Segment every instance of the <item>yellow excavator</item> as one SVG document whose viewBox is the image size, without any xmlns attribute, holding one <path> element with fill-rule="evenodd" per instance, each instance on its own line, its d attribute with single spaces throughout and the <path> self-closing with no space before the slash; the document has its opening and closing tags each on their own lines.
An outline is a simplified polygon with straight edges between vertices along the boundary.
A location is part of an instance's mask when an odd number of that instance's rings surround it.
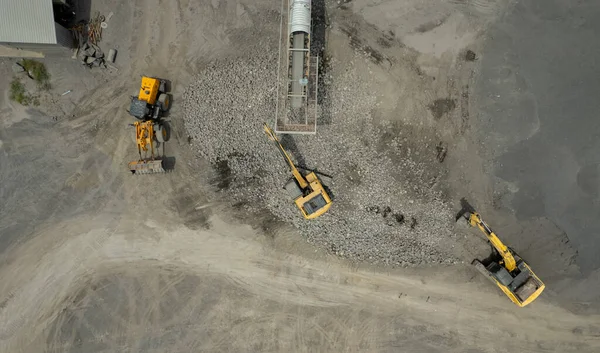
<svg viewBox="0 0 600 353">
<path fill-rule="evenodd" d="M 498 237 L 487 224 L 483 221 L 478 213 L 463 200 L 463 209 L 457 218 L 464 216 L 470 226 L 479 228 L 486 236 L 493 248 L 493 252 L 492 256 L 483 261 L 476 259 L 472 263 L 477 269 L 500 288 L 514 303 L 520 307 L 524 307 L 532 302 L 542 293 L 545 288 L 544 284 L 535 274 L 525 262 L 514 250 L 502 243 Z"/>
<path fill-rule="evenodd" d="M 330 208 L 332 203 L 331 199 L 317 176 L 315 172 L 311 172 L 305 176 L 302 175 L 294 164 L 292 160 L 281 144 L 274 131 L 265 123 L 264 129 L 268 137 L 273 141 L 288 164 L 293 176 L 284 187 L 293 199 L 295 204 L 300 210 L 305 219 L 313 219 L 322 215 Z"/>
<path fill-rule="evenodd" d="M 139 159 L 128 163 L 128 167 L 132 174 L 149 174 L 166 172 L 163 163 L 164 145 L 170 138 L 170 131 L 168 123 L 162 119 L 163 115 L 170 107 L 170 96 L 167 92 L 167 80 L 156 78 L 143 76 L 141 82 L 141 86 L 131 98 L 129 113 L 137 119 L 132 125 L 135 129 L 134 142 L 138 148 Z"/>
</svg>

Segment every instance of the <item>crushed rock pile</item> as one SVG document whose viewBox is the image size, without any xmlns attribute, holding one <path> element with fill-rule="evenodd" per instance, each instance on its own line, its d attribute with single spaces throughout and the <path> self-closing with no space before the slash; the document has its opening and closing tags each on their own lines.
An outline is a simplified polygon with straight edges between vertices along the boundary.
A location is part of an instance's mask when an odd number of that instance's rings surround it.
<svg viewBox="0 0 600 353">
<path fill-rule="evenodd" d="M 280 135 L 284 146 L 293 157 L 297 165 L 316 170 L 333 177 L 321 176 L 322 181 L 330 190 L 334 198 L 333 205 L 326 214 L 315 220 L 305 220 L 282 187 L 291 176 L 283 159 L 263 131 L 262 124 L 267 121 L 273 127 L 275 111 L 277 55 L 263 52 L 247 57 L 220 59 L 205 69 L 187 89 L 184 95 L 185 125 L 197 153 L 210 161 L 220 174 L 219 188 L 231 197 L 232 203 L 251 212 L 267 209 L 281 220 L 293 224 L 310 243 L 323 247 L 339 256 L 357 261 L 398 266 L 456 262 L 443 249 L 443 245 L 452 234 L 453 213 L 429 185 L 417 185 L 401 178 L 404 173 L 419 175 L 424 167 L 409 158 L 392 161 L 386 153 L 382 153 L 381 138 L 386 129 L 385 125 L 373 123 L 371 113 L 376 106 L 376 100 L 361 84 L 352 69 L 337 73 L 334 81 L 327 77 L 322 80 L 328 87 L 330 122 L 318 125 L 316 136 Z M 403 143 L 402 139 L 393 139 L 385 149 Z"/>
</svg>

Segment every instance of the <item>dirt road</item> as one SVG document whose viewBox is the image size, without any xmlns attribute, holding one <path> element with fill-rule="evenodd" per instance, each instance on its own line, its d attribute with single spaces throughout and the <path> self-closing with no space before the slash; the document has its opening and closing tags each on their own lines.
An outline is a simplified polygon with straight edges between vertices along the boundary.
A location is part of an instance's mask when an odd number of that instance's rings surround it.
<svg viewBox="0 0 600 353">
<path fill-rule="evenodd" d="M 13 293 L 3 305 L 2 318 L 4 324 L 3 351 L 157 351 L 167 349 L 173 352 L 206 351 L 323 351 L 497 352 L 512 351 L 593 351 L 598 348 L 598 317 L 578 317 L 543 301 L 523 311 L 513 307 L 480 277 L 463 267 L 424 270 L 421 275 L 398 272 L 383 273 L 357 269 L 331 259 L 311 259 L 282 253 L 265 244 L 264 238 L 246 226 L 231 225 L 213 215 L 209 220 L 210 230 L 191 230 L 180 225 L 177 215 L 135 225 L 131 213 L 113 218 L 80 219 L 56 225 L 12 255 L 16 258 L 2 273 L 5 285 Z M 56 237 L 62 238 L 77 233 L 73 240 L 56 245 Z M 40 258 L 39 247 L 52 249 Z"/>
<path fill-rule="evenodd" d="M 199 73 L 206 63 L 223 55 L 236 55 L 236 37 L 252 26 L 258 14 L 272 7 L 268 1 L 228 2 L 142 1 L 127 3 L 100 0 L 92 5 L 102 12 L 115 11 L 104 37 L 107 46 L 119 46 L 119 71 L 77 98 L 74 110 L 56 119 L 19 106 L 3 98 L 0 144 L 2 258 L 0 292 L 0 351 L 5 352 L 191 352 L 195 351 L 316 352 L 592 352 L 600 351 L 600 317 L 574 315 L 543 297 L 527 309 L 518 309 L 467 265 L 393 270 L 359 267 L 306 244 L 296 232 L 266 218 L 243 224 L 210 183 L 214 171 L 190 150 L 176 102 L 194 73 Z M 141 73 L 172 79 L 175 98 L 170 117 L 174 130 L 166 154 L 175 158 L 175 172 L 162 175 L 131 177 L 125 167 L 127 161 L 136 157 L 128 134 L 127 96 Z M 478 1 L 475 8 L 497 13 L 484 1 Z M 444 63 L 433 54 L 425 68 Z M 438 81 L 448 76 L 449 67 L 441 66 Z M 435 89 L 456 91 L 443 82 Z M 369 6 L 364 16 L 371 17 L 376 6 Z M 434 21 L 435 7 L 424 20 Z M 402 8 L 386 8 L 392 14 Z"/>
</svg>

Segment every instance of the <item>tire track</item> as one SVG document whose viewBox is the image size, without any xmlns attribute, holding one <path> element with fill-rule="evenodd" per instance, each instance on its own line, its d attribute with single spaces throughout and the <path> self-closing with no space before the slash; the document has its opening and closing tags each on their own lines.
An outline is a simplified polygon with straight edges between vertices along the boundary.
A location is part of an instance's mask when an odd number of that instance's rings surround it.
<svg viewBox="0 0 600 353">
<path fill-rule="evenodd" d="M 420 301 L 419 296 L 403 297 L 400 303 L 396 295 L 385 294 L 394 288 L 407 287 L 434 297 L 437 290 L 440 297 L 461 296 L 462 291 L 454 293 L 447 286 L 434 283 L 423 284 L 419 281 L 401 280 L 394 276 L 371 273 L 313 261 L 304 260 L 291 256 L 272 258 L 266 257 L 260 246 L 245 244 L 240 239 L 221 237 L 212 231 L 196 232 L 181 229 L 161 236 L 161 247 L 157 248 L 155 242 L 140 240 L 133 243 L 126 241 L 122 233 L 111 236 L 103 249 L 103 257 L 94 267 L 98 268 L 102 263 L 109 265 L 102 270 L 123 274 L 128 273 L 133 276 L 143 268 L 159 264 L 191 273 L 205 274 L 215 279 L 221 279 L 232 287 L 243 290 L 252 298 L 259 298 L 292 307 L 296 306 L 335 313 L 327 322 L 327 328 L 322 327 L 318 317 L 311 319 L 313 329 L 324 334 L 323 340 L 332 347 L 337 347 L 342 342 L 347 345 L 375 344 L 369 340 L 380 340 L 379 336 L 371 334 L 375 323 L 367 322 L 357 325 L 362 319 L 360 310 L 350 314 L 342 314 L 351 307 L 363 310 L 369 316 L 371 306 L 386 307 L 389 312 L 398 312 L 411 318 L 424 310 L 430 312 L 435 307 L 437 321 L 458 320 L 457 324 L 464 324 L 477 315 L 477 322 L 485 322 L 486 312 L 497 317 L 493 327 L 502 327 L 506 323 L 514 324 L 514 316 L 497 315 L 496 310 L 506 310 L 504 298 L 488 297 L 487 301 L 488 309 L 483 310 L 474 303 L 462 308 L 460 317 L 456 317 L 456 309 L 448 310 L 444 301 Z M 123 327 L 127 327 L 127 336 L 136 339 L 146 337 L 148 332 L 159 333 L 164 326 L 164 322 L 152 329 L 140 318 L 147 317 L 152 310 L 145 310 L 148 304 L 155 305 L 158 301 L 167 299 L 169 291 L 179 279 L 175 277 L 167 280 L 165 284 L 153 287 L 143 283 L 133 286 L 120 283 L 123 293 L 127 293 L 129 316 L 121 320 Z M 227 323 L 234 302 L 226 300 L 211 309 L 213 322 Z M 541 302 L 541 312 L 520 313 L 522 326 L 557 311 Z M 309 327 L 297 313 L 284 321 L 297 327 Z M 247 325 L 245 321 L 240 321 L 240 325 L 246 325 L 248 330 L 266 325 L 267 321 L 256 319 L 253 325 Z M 484 324 L 477 327 L 468 327 L 470 331 L 488 333 L 492 326 Z M 227 345 L 228 335 L 213 337 L 214 345 Z M 528 336 L 544 337 L 547 333 L 541 328 L 536 330 L 528 329 Z M 561 320 L 565 327 L 575 320 L 573 315 L 563 314 Z M 343 277 L 357 277 L 352 286 L 342 284 Z M 297 336 L 295 345 L 306 342 L 305 336 Z M 89 281 L 79 280 L 74 286 L 88 286 Z M 144 262 L 144 259 L 159 259 L 161 262 Z M 325 268 L 328 275 L 308 275 L 322 272 Z M 131 268 L 125 272 L 119 272 L 123 265 Z M 353 327 L 357 330 L 350 337 L 348 331 Z M 224 249 L 229 250 L 221 255 L 214 255 Z M 298 289 L 297 284 L 304 287 L 304 294 Z M 121 315 L 116 313 L 111 317 L 118 320 Z M 198 294 L 194 300 L 203 300 Z M 76 293 L 73 286 L 68 292 Z M 271 319 L 278 316 L 266 316 Z M 529 315 L 529 320 L 522 320 Z"/>
<path fill-rule="evenodd" d="M 448 2 L 457 6 L 466 8 L 470 11 L 474 11 L 483 15 L 494 16 L 494 17 L 502 14 L 511 1 L 512 0 L 449 0 Z"/>
</svg>

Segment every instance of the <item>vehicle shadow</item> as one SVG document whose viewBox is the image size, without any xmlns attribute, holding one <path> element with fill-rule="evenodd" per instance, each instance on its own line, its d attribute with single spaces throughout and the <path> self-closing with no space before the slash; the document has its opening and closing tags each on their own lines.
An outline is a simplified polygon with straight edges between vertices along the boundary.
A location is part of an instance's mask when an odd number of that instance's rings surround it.
<svg viewBox="0 0 600 353">
<path fill-rule="evenodd" d="M 166 171 L 171 171 L 175 169 L 176 162 L 176 158 L 172 156 L 170 157 L 163 157 L 163 167 L 165 170 Z"/>
<path fill-rule="evenodd" d="M 327 125 L 331 123 L 331 104 L 328 98 L 330 90 L 329 81 L 325 79 L 327 76 L 329 68 L 329 56 L 326 51 L 327 43 L 327 29 L 329 25 L 325 0 L 313 0 L 311 7 L 312 28 L 311 39 L 311 56 L 317 56 L 319 59 L 319 69 L 317 93 L 317 97 L 321 112 L 317 119 L 317 125 L 325 124 Z"/>
<path fill-rule="evenodd" d="M 71 0 L 67 2 L 70 8 L 72 8 L 75 13 L 75 23 L 82 21 L 89 21 L 91 17 L 91 4 L 92 0 Z"/>
<path fill-rule="evenodd" d="M 297 162 L 296 164 L 299 165 L 305 165 L 306 163 L 304 157 L 298 152 L 298 148 L 296 143 L 292 135 L 288 134 L 283 134 L 280 138 L 280 142 L 286 151 L 288 151 L 292 152 Z"/>
</svg>

